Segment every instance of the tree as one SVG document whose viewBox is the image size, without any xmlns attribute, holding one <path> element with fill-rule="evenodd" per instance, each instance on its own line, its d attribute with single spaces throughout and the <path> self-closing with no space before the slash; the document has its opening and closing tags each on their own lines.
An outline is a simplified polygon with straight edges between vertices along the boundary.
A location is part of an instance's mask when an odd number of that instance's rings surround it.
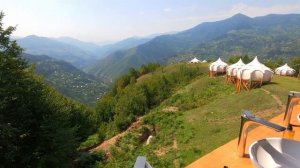
<svg viewBox="0 0 300 168">
<path fill-rule="evenodd" d="M 147 66 L 143 64 L 140 69 L 140 74 L 143 75 L 148 73 L 148 71 Z"/>
<path fill-rule="evenodd" d="M 264 60 L 264 64 L 268 67 L 272 69 L 276 69 L 274 68 L 278 67 L 276 63 L 274 61 L 270 60 L 266 60 L 265 62 Z"/>
<path fill-rule="evenodd" d="M 96 106 L 97 122 L 99 125 L 101 122 L 105 122 L 107 123 L 113 120 L 113 116 L 115 115 L 114 109 L 115 105 L 115 101 L 113 97 L 111 95 L 107 94 L 106 94 L 98 101 Z"/>
<path fill-rule="evenodd" d="M 300 69 L 300 57 L 298 57 L 300 56 L 296 57 L 293 59 L 292 60 L 290 63 L 290 66 L 294 69 L 296 70 L 296 75 L 299 73 Z"/>
<path fill-rule="evenodd" d="M 242 59 L 245 64 L 250 63 L 252 61 L 252 57 L 251 59 L 247 54 L 243 56 L 242 55 Z"/>
<path fill-rule="evenodd" d="M 47 86 L 43 80 L 33 72 L 33 70 L 20 56 L 22 50 L 15 41 L 10 41 L 10 36 L 16 27 L 9 27 L 4 30 L 2 22 L 4 15 L 1 11 L 0 16 L 0 158 L 1 166 L 8 167 L 63 167 L 67 165 L 74 154 L 78 145 L 78 140 L 83 139 L 91 132 L 92 119 L 92 114 L 82 106 L 75 103 L 64 97 L 51 87 Z M 86 134 L 82 135 L 84 130 Z"/>
<path fill-rule="evenodd" d="M 138 86 L 130 86 L 123 90 L 122 94 L 118 95 L 120 96 L 116 104 L 115 111 L 120 114 L 121 113 L 128 115 L 132 114 L 135 116 L 139 116 L 144 114 L 148 109 L 148 104 L 146 95 L 143 88 Z"/>
<path fill-rule="evenodd" d="M 129 70 L 129 76 L 131 77 L 138 78 L 140 74 L 139 75 L 139 71 L 135 70 L 137 69 L 131 68 Z"/>
<path fill-rule="evenodd" d="M 231 56 L 228 60 L 228 61 L 230 64 L 234 64 L 234 63 L 238 62 L 238 60 L 242 57 L 240 56 Z"/>
</svg>

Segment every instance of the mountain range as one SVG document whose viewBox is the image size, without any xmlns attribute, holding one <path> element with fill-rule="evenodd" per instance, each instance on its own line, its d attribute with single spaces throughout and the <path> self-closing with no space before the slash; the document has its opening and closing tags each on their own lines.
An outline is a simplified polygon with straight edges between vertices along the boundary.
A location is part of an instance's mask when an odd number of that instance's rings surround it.
<svg viewBox="0 0 300 168">
<path fill-rule="evenodd" d="M 234 55 L 242 55 L 247 54 L 251 56 L 257 55 L 263 59 L 278 57 L 283 57 L 287 59 L 300 55 L 300 41 L 300 14 L 285 14 L 287 15 L 272 14 L 264 16 L 251 18 L 242 14 L 237 14 L 227 19 L 214 22 L 206 22 L 184 31 L 169 35 L 161 35 L 145 43 L 129 49 L 117 51 L 100 60 L 92 66 L 88 68 L 88 73 L 98 76 L 107 76 L 114 79 L 128 71 L 130 67 L 137 67 L 152 62 L 164 64 L 174 61 L 185 61 L 194 57 L 201 59 L 214 59 L 218 57 L 227 58 Z"/>
<path fill-rule="evenodd" d="M 186 61 L 194 57 L 201 59 L 215 59 L 219 57 L 226 59 L 234 55 L 248 55 L 253 56 L 257 55 L 262 59 L 271 59 L 275 57 L 281 57 L 288 59 L 300 55 L 300 18 L 300 14 L 287 14 L 283 15 L 275 14 L 252 18 L 242 14 L 237 14 L 227 19 L 219 21 L 202 23 L 190 29 L 180 32 L 165 34 L 157 34 L 142 38 L 134 37 L 110 44 L 102 46 L 93 43 L 85 42 L 69 37 L 51 38 L 32 35 L 22 38 L 17 38 L 17 42 L 24 48 L 26 53 L 34 55 L 46 55 L 59 60 L 63 60 L 73 65 L 83 71 L 94 76 L 99 79 L 106 79 L 113 80 L 125 73 L 132 67 L 136 68 L 148 63 L 156 63 L 165 64 L 175 62 Z"/>
<path fill-rule="evenodd" d="M 23 53 L 22 56 L 25 59 L 31 64 L 35 65 L 36 72 L 44 78 L 46 82 L 55 88 L 63 94 L 75 100 L 79 101 L 88 105 L 93 105 L 101 95 L 108 90 L 108 85 L 102 81 L 96 79 L 91 75 L 89 75 L 73 66 L 73 65 L 65 61 L 55 59 L 45 55 L 34 55 Z"/>
<path fill-rule="evenodd" d="M 51 57 L 59 60 L 63 60 L 70 63 L 80 69 L 83 70 L 88 66 L 98 60 L 105 57 L 110 54 L 118 50 L 123 50 L 131 48 L 139 45 L 149 41 L 156 36 L 148 36 L 143 38 L 137 37 L 133 37 L 122 40 L 114 43 L 101 46 L 93 43 L 80 41 L 74 38 L 68 37 L 51 38 L 38 36 L 34 35 L 30 35 L 23 38 L 17 37 L 15 38 L 20 46 L 25 49 L 25 53 L 36 55 L 47 55 Z"/>
<path fill-rule="evenodd" d="M 103 45 L 102 46 L 92 43 L 88 42 L 84 42 L 70 37 L 63 37 L 53 39 L 64 43 L 75 46 L 85 51 L 90 53 L 90 54 L 95 56 L 98 59 L 104 58 L 106 56 L 118 50 L 122 50 L 131 48 L 147 42 L 156 36 L 148 36 L 146 37 L 132 37 L 119 41 L 115 42 L 111 44 Z"/>
<path fill-rule="evenodd" d="M 96 57 L 85 51 L 75 46 L 45 37 L 41 37 L 33 35 L 32 35 L 19 39 L 17 39 L 17 43 L 25 50 L 24 52 L 29 54 L 36 55 L 47 55 L 53 58 L 66 61 L 72 64 L 78 68 L 82 68 L 96 60 Z"/>
</svg>

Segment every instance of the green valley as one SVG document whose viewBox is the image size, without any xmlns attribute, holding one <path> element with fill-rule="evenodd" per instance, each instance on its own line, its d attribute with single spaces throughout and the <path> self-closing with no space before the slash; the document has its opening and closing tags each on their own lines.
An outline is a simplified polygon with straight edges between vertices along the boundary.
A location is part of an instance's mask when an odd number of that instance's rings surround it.
<svg viewBox="0 0 300 168">
<path fill-rule="evenodd" d="M 95 104 L 95 103 L 108 89 L 108 84 L 104 83 L 103 80 L 96 79 L 96 78 L 78 69 L 69 63 L 64 61 L 60 61 L 50 57 L 43 55 L 30 55 L 26 53 L 22 55 L 30 64 L 34 64 L 37 73 L 43 76 L 45 80 L 59 91 L 65 95 L 73 99 L 91 106 Z"/>
</svg>

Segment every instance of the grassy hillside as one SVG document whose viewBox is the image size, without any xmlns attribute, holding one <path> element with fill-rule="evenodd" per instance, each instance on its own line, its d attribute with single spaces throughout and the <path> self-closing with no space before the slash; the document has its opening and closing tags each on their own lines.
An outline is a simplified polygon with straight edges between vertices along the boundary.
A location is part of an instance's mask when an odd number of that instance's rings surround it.
<svg viewBox="0 0 300 168">
<path fill-rule="evenodd" d="M 128 71 L 130 67 L 138 67 L 149 62 L 166 63 L 178 61 L 187 61 L 194 57 L 202 59 L 212 59 L 221 57 L 226 59 L 233 55 L 242 55 L 247 54 L 251 56 L 258 55 L 262 58 L 269 59 L 267 58 L 282 57 L 288 59 L 300 55 L 300 51 L 298 47 L 300 34 L 300 14 L 278 15 L 267 15 L 267 16 L 251 18 L 241 14 L 237 14 L 230 18 L 220 21 L 203 23 L 185 31 L 180 32 L 176 34 L 159 36 L 146 43 L 130 49 L 116 52 L 113 53 L 106 58 L 98 62 L 89 69 L 89 73 L 99 76 L 108 76 L 114 79 Z"/>
<path fill-rule="evenodd" d="M 98 162 L 95 166 L 102 167 L 132 167 L 137 156 L 146 156 L 150 164 L 154 167 L 183 167 L 194 161 L 198 158 L 238 136 L 240 120 L 240 116 L 244 110 L 249 110 L 258 116 L 268 119 L 283 112 L 278 103 L 273 96 L 277 96 L 285 105 L 288 91 L 293 90 L 300 91 L 300 81 L 295 78 L 287 77 L 275 76 L 272 83 L 265 85 L 261 88 L 255 89 L 248 92 L 235 93 L 233 85 L 226 85 L 224 77 L 209 78 L 206 73 L 208 64 L 201 64 L 195 65 L 190 64 L 189 66 L 198 66 L 201 73 L 190 82 L 176 87 L 172 94 L 159 105 L 149 111 L 142 119 L 142 123 L 137 129 L 133 129 L 123 137 L 118 140 L 116 144 L 111 148 L 106 162 Z M 171 65 L 164 68 L 164 72 L 160 70 L 153 73 L 140 77 L 135 85 L 150 82 L 153 77 L 176 70 L 177 65 Z M 145 144 L 145 139 L 140 138 L 148 132 L 154 136 L 149 146 Z"/>
</svg>

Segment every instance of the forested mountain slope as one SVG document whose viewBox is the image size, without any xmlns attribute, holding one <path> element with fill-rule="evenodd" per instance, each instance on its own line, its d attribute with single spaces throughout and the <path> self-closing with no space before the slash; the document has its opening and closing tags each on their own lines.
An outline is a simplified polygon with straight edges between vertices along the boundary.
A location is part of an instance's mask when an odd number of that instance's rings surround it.
<svg viewBox="0 0 300 168">
<path fill-rule="evenodd" d="M 59 60 L 43 55 L 32 55 L 23 53 L 25 54 L 21 55 L 31 64 L 35 64 L 36 72 L 41 75 L 42 75 L 47 82 L 54 87 L 59 91 L 65 95 L 73 99 L 89 105 L 93 105 L 97 100 L 109 87 L 103 82 L 90 75 L 89 75 L 82 71 L 78 69 L 69 63 Z"/>
<path fill-rule="evenodd" d="M 146 43 L 127 50 L 114 52 L 106 58 L 98 62 L 89 69 L 89 73 L 99 76 L 108 76 L 114 79 L 120 75 L 126 73 L 130 67 L 137 67 L 150 62 L 165 63 L 190 59 L 195 56 L 201 59 L 213 59 L 218 57 L 227 58 L 233 55 L 242 55 L 247 54 L 253 56 L 258 55 L 262 58 L 266 58 L 283 57 L 287 59 L 300 55 L 300 50 L 298 46 L 300 37 L 300 14 L 277 15 L 273 14 L 265 16 L 252 18 L 241 14 L 237 14 L 230 18 L 220 21 L 203 23 L 185 31 L 176 34 L 159 36 Z"/>
</svg>

